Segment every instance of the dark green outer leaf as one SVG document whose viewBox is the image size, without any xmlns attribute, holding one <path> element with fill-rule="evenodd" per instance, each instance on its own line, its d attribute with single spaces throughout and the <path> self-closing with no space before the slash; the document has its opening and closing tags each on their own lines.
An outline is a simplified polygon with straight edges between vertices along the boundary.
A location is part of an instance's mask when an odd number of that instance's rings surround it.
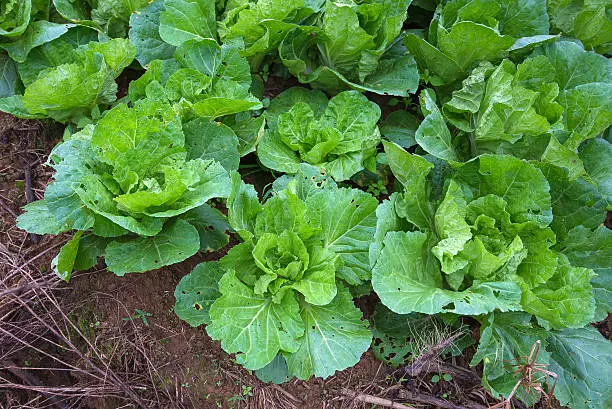
<svg viewBox="0 0 612 409">
<path fill-rule="evenodd" d="M 414 136 L 418 127 L 418 123 L 416 117 L 406 111 L 400 110 L 392 112 L 392 113 L 384 119 L 383 124 L 380 129 L 382 135 L 403 148 L 408 148 L 416 144 Z"/>
<path fill-rule="evenodd" d="M 61 36 L 67 32 L 70 27 L 76 27 L 72 24 L 58 24 L 45 21 L 38 21 L 31 24 L 23 35 L 15 42 L 0 45 L 4 49 L 8 52 L 9 56 L 18 62 L 24 62 L 32 49 L 55 39 Z"/>
<path fill-rule="evenodd" d="M 152 3 L 138 12 L 131 15 L 129 37 L 136 48 L 136 58 L 143 67 L 147 67 L 150 62 L 157 59 L 162 60 L 169 59 L 173 57 L 175 49 L 174 45 L 169 44 L 162 40 L 159 34 L 159 22 L 161 12 L 165 9 L 163 0 L 159 0 Z"/>
<path fill-rule="evenodd" d="M 104 256 L 105 250 L 109 240 L 103 237 L 98 237 L 94 233 L 81 238 L 78 251 L 74 264 L 74 270 L 79 271 L 87 270 L 93 267 L 97 264 L 99 258 Z"/>
<path fill-rule="evenodd" d="M 209 311 L 212 304 L 221 294 L 218 288 L 218 283 L 224 272 L 216 262 L 206 262 L 197 265 L 189 274 L 183 277 L 175 289 L 174 296 L 176 299 L 174 310 L 178 317 L 185 321 L 190 325 L 194 327 L 204 324 L 210 324 L 210 318 Z"/>
<path fill-rule="evenodd" d="M 565 90 L 573 88 L 579 85 L 597 82 L 609 83 L 612 82 L 612 61 L 603 56 L 593 52 L 586 52 L 579 44 L 569 40 L 562 40 L 546 46 L 539 50 L 536 50 L 535 54 L 545 54 L 553 64 L 555 71 L 556 80 L 561 90 Z"/>
<path fill-rule="evenodd" d="M 183 125 L 183 129 L 185 136 L 185 143 L 188 154 L 187 159 L 190 160 L 195 158 L 208 159 L 213 159 L 222 165 L 228 171 L 237 171 L 239 166 L 240 156 L 238 152 L 238 138 L 231 128 L 219 122 L 210 121 L 206 118 L 199 118 Z"/>
<path fill-rule="evenodd" d="M 177 220 L 167 225 L 160 233 L 152 237 L 142 237 L 118 239 L 109 243 L 106 250 L 106 262 L 109 270 L 120 276 L 133 272 L 143 272 L 180 262 L 195 254 L 199 249 L 199 235 L 195 227 L 183 220 Z"/>
<path fill-rule="evenodd" d="M 416 92 L 419 82 L 419 75 L 416 63 L 412 57 L 405 57 L 396 59 L 382 59 L 379 63 L 377 69 L 366 77 L 361 84 L 349 81 L 343 76 L 336 74 L 349 88 L 364 92 L 371 92 L 382 95 L 391 95 L 395 96 L 406 97 Z M 328 70 L 334 72 L 333 70 Z"/>
<path fill-rule="evenodd" d="M 546 349 L 550 352 L 551 358 L 549 370 L 557 374 L 559 378 L 555 392 L 555 396 L 562 405 L 567 405 L 573 409 L 600 409 L 612 407 L 612 377 L 609 376 L 612 365 L 612 344 L 607 340 L 594 328 L 589 326 L 581 329 L 567 329 L 560 331 L 552 332 L 548 340 L 549 345 Z"/>
<path fill-rule="evenodd" d="M 204 251 L 208 252 L 215 251 L 225 246 L 229 241 L 229 237 L 228 232 L 231 228 L 226 217 L 218 210 L 206 204 L 204 204 L 184 214 L 181 218 L 192 224 L 198 231 L 200 239 L 200 251 Z"/>
<path fill-rule="evenodd" d="M 278 354 L 274 359 L 274 360 L 264 367 L 258 370 L 254 371 L 255 376 L 262 381 L 265 382 L 277 384 L 281 384 L 289 381 L 291 378 L 289 375 L 286 361 L 282 355 Z"/>
<path fill-rule="evenodd" d="M 350 292 L 343 286 L 339 284 L 337 295 L 330 304 L 322 306 L 309 305 L 304 302 L 301 303 L 301 318 L 305 327 L 305 334 L 297 341 L 298 350 L 292 353 L 284 353 L 290 374 L 304 380 L 309 379 L 312 375 L 325 378 L 333 375 L 336 371 L 345 369 L 354 365 L 358 362 L 364 352 L 368 349 L 371 342 L 372 336 L 367 327 L 368 321 L 362 321 L 362 312 L 354 305 Z"/>
<path fill-rule="evenodd" d="M 397 314 L 388 309 L 382 304 L 378 304 L 374 315 L 371 320 L 372 322 L 372 330 L 374 339 L 371 348 L 376 358 L 395 368 L 407 363 L 417 354 L 420 352 L 416 343 L 410 342 L 426 331 L 431 331 L 432 316 L 417 314 Z"/>
<path fill-rule="evenodd" d="M 15 95 L 15 89 L 17 85 L 18 78 L 17 67 L 15 63 L 6 53 L 2 52 L 0 55 L 0 98 L 9 97 Z"/>
<path fill-rule="evenodd" d="M 46 117 L 41 114 L 33 114 L 26 109 L 23 102 L 23 97 L 20 95 L 15 95 L 8 97 L 4 98 L 0 98 L 0 111 L 13 115 L 16 117 L 24 119 L 41 119 Z"/>
</svg>

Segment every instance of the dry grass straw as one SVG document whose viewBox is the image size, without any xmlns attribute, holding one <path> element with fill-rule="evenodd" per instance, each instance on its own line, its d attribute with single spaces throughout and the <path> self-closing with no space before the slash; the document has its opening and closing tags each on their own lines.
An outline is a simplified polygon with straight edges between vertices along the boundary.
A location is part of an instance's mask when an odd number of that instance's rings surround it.
<svg viewBox="0 0 612 409">
<path fill-rule="evenodd" d="M 134 363 L 131 367 L 126 367 L 114 356 L 106 357 L 97 345 L 75 324 L 73 306 L 67 305 L 64 294 L 70 290 L 47 268 L 51 259 L 69 237 L 46 237 L 39 243 L 15 226 L 19 209 L 25 202 L 25 192 L 17 188 L 17 181 L 22 180 L 30 173 L 29 200 L 41 199 L 52 174 L 51 169 L 41 166 L 46 160 L 48 148 L 35 146 L 47 130 L 39 121 L 23 121 L 0 113 L 0 408 L 44 408 L 48 407 L 73 408 L 85 407 L 92 399 L 114 400 L 119 403 L 113 407 L 180 408 L 184 406 L 175 404 L 173 395 L 158 387 L 144 338 L 135 326 L 126 325 L 122 348 L 128 348 L 127 342 L 131 343 L 129 353 Z M 35 356 L 36 365 L 29 364 L 27 357 Z"/>
<path fill-rule="evenodd" d="M 151 385 L 142 376 L 115 370 L 113 361 L 104 357 L 69 316 L 67 307 L 61 303 L 61 293 L 66 290 L 51 273 L 43 273 L 29 263 L 10 251 L 3 245 L 0 249 L 1 268 L 0 273 L 0 370 L 0 389 L 7 390 L 5 406 L 15 400 L 27 398 L 27 402 L 21 402 L 22 407 L 79 407 L 92 398 L 114 398 L 131 403 L 131 407 L 162 407 L 159 395 L 154 401 L 141 392 L 151 390 Z M 35 366 L 25 365 L 23 357 L 35 355 L 40 363 Z M 57 374 L 63 374 L 61 385 L 47 385 Z M 56 245 L 52 246 L 35 256 L 39 258 Z M 67 385 L 62 384 L 67 381 L 74 380 Z"/>
</svg>

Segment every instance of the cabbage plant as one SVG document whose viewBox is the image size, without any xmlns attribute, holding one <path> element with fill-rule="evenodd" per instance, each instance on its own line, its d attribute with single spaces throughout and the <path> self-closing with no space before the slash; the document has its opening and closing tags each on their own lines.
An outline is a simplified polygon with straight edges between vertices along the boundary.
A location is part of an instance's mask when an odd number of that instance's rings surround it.
<svg viewBox="0 0 612 409">
<path fill-rule="evenodd" d="M 227 197 L 229 193 L 229 175 L 221 164 L 211 159 L 190 158 L 180 120 L 173 111 L 144 101 L 137 102 L 132 109 L 125 104 L 119 104 L 107 112 L 95 126 L 91 125 L 71 136 L 53 149 L 49 160 L 55 171 L 54 180 L 46 189 L 44 199 L 29 204 L 18 220 L 19 227 L 35 234 L 57 234 L 76 230 L 74 236 L 62 249 L 54 261 L 56 272 L 67 281 L 73 270 L 85 270 L 96 264 L 98 257 L 104 256 L 108 269 L 120 276 L 130 272 L 144 272 L 182 261 L 199 251 L 215 249 L 228 241 L 219 239 L 219 232 L 223 237 L 223 218 L 218 211 L 206 204 L 210 199 Z"/>
<path fill-rule="evenodd" d="M 372 92 L 385 95 L 408 96 L 418 88 L 419 75 L 414 59 L 406 53 L 401 44 L 401 32 L 411 1 L 368 0 L 364 1 L 340 1 L 326 0 L 322 15 L 311 25 L 302 25 L 287 32 L 279 46 L 279 56 L 284 66 L 302 83 L 334 93 L 346 89 Z"/>
<path fill-rule="evenodd" d="M 376 171 L 376 150 L 380 140 L 380 132 L 377 125 L 381 112 L 378 106 L 356 91 L 344 91 L 329 100 L 321 91 L 311 91 L 301 88 L 290 88 L 273 100 L 265 114 L 268 122 L 268 128 L 257 149 L 259 160 L 266 166 L 274 170 L 289 173 L 296 173 L 300 168 L 300 164 L 304 162 L 322 169 L 337 181 L 346 180 L 363 169 Z"/>
<path fill-rule="evenodd" d="M 370 344 L 371 334 L 361 312 L 353 303 L 350 286 L 369 280 L 368 249 L 375 230 L 377 199 L 357 189 L 338 188 L 332 180 L 321 177 L 316 169 L 304 165 L 296 177 L 285 178 L 276 184 L 273 195 L 261 204 L 253 187 L 242 182 L 236 173 L 232 178 L 232 192 L 228 201 L 228 217 L 230 224 L 243 241 L 231 249 L 219 262 L 202 264 L 180 282 L 175 293 L 177 314 L 192 325 L 207 324 L 206 331 L 214 339 L 220 340 L 225 351 L 236 354 L 237 361 L 248 369 L 256 370 L 267 367 L 280 353 L 286 362 L 289 376 L 307 379 L 313 376 L 328 377 L 357 363 Z"/>
<path fill-rule="evenodd" d="M 553 217 L 549 183 L 540 169 L 520 159 L 503 155 L 483 155 L 461 167 L 445 182 L 442 194 L 438 198 L 429 187 L 428 178 L 435 169 L 425 158 L 407 153 L 393 143 L 386 143 L 385 148 L 390 166 L 405 192 L 394 195 L 379 208 L 376 243 L 372 246 L 373 286 L 384 304 L 397 313 L 419 312 L 431 314 L 449 312 L 464 315 L 477 315 L 497 311 L 526 311 L 553 328 L 578 328 L 592 322 L 595 303 L 590 280 L 594 272 L 587 268 L 573 266 L 565 255 L 553 249 L 557 237 L 550 227 Z"/>
</svg>

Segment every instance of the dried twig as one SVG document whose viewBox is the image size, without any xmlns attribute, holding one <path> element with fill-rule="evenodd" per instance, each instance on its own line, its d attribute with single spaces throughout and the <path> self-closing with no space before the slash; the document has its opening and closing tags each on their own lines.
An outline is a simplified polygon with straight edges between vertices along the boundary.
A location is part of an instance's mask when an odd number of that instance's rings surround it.
<svg viewBox="0 0 612 409">
<path fill-rule="evenodd" d="M 273 384 L 272 387 L 272 388 L 281 393 L 287 397 L 291 400 L 297 403 L 303 404 L 304 402 L 300 399 L 296 397 L 295 396 L 277 385 Z"/>
<path fill-rule="evenodd" d="M 446 400 L 442 399 L 423 393 L 412 391 L 401 390 L 399 395 L 402 399 L 426 404 L 438 407 L 449 409 L 468 409 L 467 407 L 459 405 L 454 404 Z M 486 409 L 486 407 L 482 405 L 478 404 L 474 402 L 470 402 L 469 409 Z"/>
<path fill-rule="evenodd" d="M 38 284 L 40 283 L 28 283 L 30 284 L 25 284 L 12 288 L 8 288 L 10 289 L 0 291 L 0 298 L 6 296 L 10 294 L 21 294 L 25 292 L 26 291 L 38 288 L 42 288 L 46 283 Z"/>
<path fill-rule="evenodd" d="M 58 247 L 65 245 L 65 241 L 60 241 L 62 242 L 57 243 L 46 249 L 40 253 L 28 260 L 20 266 L 16 267 L 19 269 L 23 269 L 26 266 L 32 263 L 36 260 Z"/>
<path fill-rule="evenodd" d="M 420 375 L 423 370 L 435 359 L 449 346 L 459 337 L 463 335 L 463 333 L 458 333 L 453 335 L 448 338 L 443 340 L 437 344 L 430 347 L 423 353 L 418 356 L 415 360 L 405 367 L 405 370 L 407 374 L 413 377 Z"/>
<path fill-rule="evenodd" d="M 342 393 L 346 396 L 354 400 L 360 401 L 364 403 L 372 404 L 388 408 L 395 409 L 416 409 L 416 408 L 391 401 L 391 400 L 356 392 L 346 389 L 342 389 Z"/>
<path fill-rule="evenodd" d="M 25 178 L 25 186 L 26 200 L 28 204 L 36 200 L 34 194 L 32 186 L 31 166 L 28 160 L 26 160 L 24 168 Z M 38 244 L 40 241 L 40 236 L 32 233 L 30 235 L 31 239 L 34 244 Z"/>
<path fill-rule="evenodd" d="M 0 206 L 1 206 L 10 214 L 16 219 L 18 216 L 2 198 L 0 198 Z"/>
<path fill-rule="evenodd" d="M 112 368 L 117 366 L 111 362 L 90 342 L 77 325 L 72 322 L 56 298 L 53 289 L 59 284 L 59 278 L 52 279 L 39 273 L 32 273 L 27 262 L 18 267 L 19 261 L 10 259 L 11 253 L 7 251 L 0 251 L 0 257 L 7 259 L 12 266 L 0 279 L 0 292 L 4 295 L 0 300 L 0 359 L 8 363 L 0 366 L 0 389 L 28 391 L 38 396 L 36 407 L 46 407 L 52 405 L 59 407 L 80 407 L 78 402 L 86 398 L 116 398 L 130 403 L 130 407 L 152 408 L 157 407 L 179 407 L 183 406 L 165 405 L 158 399 L 152 400 L 139 396 L 136 391 L 153 391 L 158 385 L 151 380 L 143 386 L 141 382 L 143 370 L 117 372 Z M 32 377 L 32 371 L 42 371 L 52 372 L 76 372 L 80 381 L 70 386 L 50 387 Z M 11 358 L 22 349 L 35 351 L 51 360 L 53 364 L 47 367 L 26 367 L 20 368 L 11 363 Z M 11 372 L 19 381 L 12 381 L 1 373 Z M 87 346 L 86 350 L 82 349 L 83 343 Z M 145 351 L 138 352 L 146 355 Z"/>
<path fill-rule="evenodd" d="M 34 375 L 31 373 L 23 370 L 15 365 L 15 364 L 11 362 L 3 363 L 2 363 L 6 368 L 9 371 L 18 378 L 22 380 L 26 384 L 30 386 L 38 387 L 43 386 L 42 382 Z M 51 402 L 56 405 L 61 409 L 71 409 L 63 403 L 53 395 L 45 391 L 41 391 L 42 394 L 48 397 Z"/>
<path fill-rule="evenodd" d="M 475 373 L 469 369 L 449 363 L 436 359 L 427 367 L 428 371 L 440 373 L 446 373 L 452 375 L 453 379 L 458 380 L 466 387 L 470 388 L 478 386 L 481 386 L 482 382 L 481 378 Z"/>
</svg>

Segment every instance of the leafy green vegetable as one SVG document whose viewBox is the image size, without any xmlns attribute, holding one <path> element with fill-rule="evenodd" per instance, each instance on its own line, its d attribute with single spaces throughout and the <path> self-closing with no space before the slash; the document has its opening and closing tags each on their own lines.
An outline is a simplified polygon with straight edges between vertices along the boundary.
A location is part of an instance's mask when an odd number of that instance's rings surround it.
<svg viewBox="0 0 612 409">
<path fill-rule="evenodd" d="M 251 84 L 251 77 L 247 60 L 238 55 L 239 43 L 229 43 L 219 46 L 216 41 L 209 39 L 186 41 L 177 48 L 172 59 L 150 61 L 148 71 L 140 78 L 130 84 L 129 93 L 131 101 L 137 101 L 142 98 L 150 98 L 162 104 L 170 104 L 185 122 L 198 117 L 205 117 L 211 120 L 245 111 L 262 108 L 261 102 L 249 92 Z"/>
<path fill-rule="evenodd" d="M 315 91 L 308 92 L 297 88 L 292 88 L 279 95 L 271 104 L 269 115 L 269 128 L 257 148 L 258 157 L 264 165 L 272 169 L 288 173 L 296 173 L 300 168 L 300 163 L 305 162 L 322 169 L 337 181 L 346 180 L 364 168 L 375 172 L 375 160 L 376 148 L 380 140 L 380 133 L 376 125 L 380 115 L 380 108 L 355 91 L 345 91 L 332 98 L 328 103 L 323 99 L 310 99 L 309 95 L 320 95 Z"/>
<path fill-rule="evenodd" d="M 356 363 L 371 341 L 371 335 L 342 279 L 351 284 L 368 279 L 368 249 L 375 226 L 376 199 L 363 192 L 315 182 L 309 177 L 312 168 L 305 168 L 261 205 L 252 187 L 245 185 L 236 173 L 232 177 L 232 192 L 228 202 L 230 224 L 245 241 L 232 248 L 219 262 L 225 272 L 219 283 L 220 295 L 210 307 L 210 320 L 207 331 L 212 338 L 221 340 L 223 348 L 229 353 L 236 353 L 237 361 L 249 369 L 263 369 L 281 353 L 285 358 L 290 376 L 307 379 L 313 375 L 327 377 Z M 184 278 L 178 288 L 184 288 L 188 282 L 206 280 L 200 268 Z M 193 311 L 188 314 L 182 313 L 191 322 L 207 322 L 203 320 L 192 321 Z M 182 296 L 177 288 L 177 303 L 182 304 Z"/>
<path fill-rule="evenodd" d="M 508 397 L 518 384 L 515 396 L 531 407 L 539 397 L 521 379 L 520 367 L 535 346 L 536 364 L 559 375 L 555 397 L 572 409 L 609 407 L 607 371 L 611 344 L 588 324 L 605 319 L 612 310 L 612 235 L 607 226 L 612 209 L 611 146 L 612 31 L 609 4 L 602 0 L 287 0 L 7 0 L 0 2 L 0 110 L 25 119 L 52 119 L 67 125 L 62 142 L 52 150 L 48 163 L 55 173 L 41 200 L 28 204 L 17 225 L 35 235 L 74 232 L 50 264 L 64 281 L 104 259 L 108 269 L 119 275 L 147 271 L 181 262 L 199 251 L 214 251 L 230 243 L 230 232 L 242 241 L 219 260 L 199 264 L 176 288 L 176 314 L 193 326 L 206 325 L 208 333 L 262 380 L 278 383 L 297 378 L 327 377 L 356 363 L 371 344 L 376 357 L 397 368 L 459 326 L 465 314 L 480 323 L 480 343 L 470 365 L 481 365 L 483 385 L 497 398 Z M 237 171 L 259 166 L 241 159 L 252 152 L 257 163 L 283 174 L 259 191 L 242 181 Z M 380 300 L 370 326 L 352 300 L 375 290 Z M 466 335 L 442 353 L 459 353 L 472 339 Z M 289 75 L 312 88 L 282 89 Z M 127 96 L 114 82 L 129 67 Z M 385 193 L 397 190 L 380 203 L 367 192 Z M 133 80 L 134 58 L 144 70 Z M 535 379 L 550 393 L 544 374 Z M 376 151 L 382 138 L 385 152 Z"/>
<path fill-rule="evenodd" d="M 567 240 L 570 236 L 569 232 L 576 227 L 581 226 L 593 230 L 600 226 L 606 217 L 606 212 L 610 207 L 607 196 L 603 195 L 598 185 L 581 178 L 570 181 L 569 172 L 561 168 L 546 164 L 539 165 L 551 186 L 551 194 L 553 201 L 553 208 L 554 218 L 551 226 L 555 232 L 560 242 Z"/>
<path fill-rule="evenodd" d="M 550 365 L 549 369 L 559 376 L 555 395 L 562 405 L 567 405 L 572 408 L 579 409 L 591 409 L 607 407 L 612 404 L 612 399 L 609 392 L 612 385 L 610 378 L 607 374 L 609 368 L 612 363 L 612 344 L 606 339 L 594 328 L 590 326 L 582 329 L 567 329 L 560 331 L 552 331 L 548 340 L 548 350 L 550 354 Z"/>
<path fill-rule="evenodd" d="M 429 27 L 426 38 L 422 38 L 412 33 L 406 35 L 404 43 L 416 60 L 422 75 L 429 83 L 435 86 L 450 85 L 461 79 L 480 62 L 498 62 L 508 54 L 510 50 L 516 51 L 544 43 L 554 38 L 550 34 L 545 0 L 511 0 L 507 1 L 497 0 L 486 1 L 474 0 L 455 0 L 441 4 Z"/>
<path fill-rule="evenodd" d="M 98 0 L 94 1 L 88 0 L 52 0 L 59 14 L 67 20 L 82 25 L 103 31 L 111 37 L 115 38 L 126 37 L 128 32 L 128 27 L 131 15 L 149 4 L 151 0 Z"/>
<path fill-rule="evenodd" d="M 260 0 L 256 1 L 231 2 L 226 6 L 223 18 L 219 23 L 219 35 L 223 41 L 239 38 L 243 38 L 246 47 L 241 54 L 249 58 L 253 66 L 257 67 L 262 61 L 265 56 L 275 50 L 280 44 L 284 37 L 290 30 L 313 20 L 314 14 L 322 10 L 325 1 L 319 0 L 312 1 L 296 0 L 289 1 L 275 0 Z"/>
<path fill-rule="evenodd" d="M 586 1 L 576 0 L 572 1 L 568 0 L 552 0 L 547 3 L 547 9 L 551 19 L 551 24 L 555 31 L 576 37 L 589 49 L 593 49 L 602 54 L 609 54 L 611 50 L 612 36 L 612 20 L 609 14 L 609 4 L 602 0 Z"/>
<path fill-rule="evenodd" d="M 186 41 L 174 50 L 174 58 L 163 60 L 153 60 L 148 65 L 148 70 L 138 79 L 130 83 L 129 98 L 134 102 L 145 100 L 150 104 L 173 111 L 181 118 L 186 145 L 189 151 L 188 159 L 213 159 L 221 164 L 228 170 L 237 170 L 240 158 L 254 150 L 264 126 L 264 117 L 253 117 L 247 111 L 261 109 L 262 103 L 250 93 L 251 79 L 248 62 L 238 55 L 240 43 L 227 43 L 221 46 L 211 39 Z M 216 120 L 222 117 L 229 126 Z"/>
<path fill-rule="evenodd" d="M 27 28 L 30 22 L 30 16 L 32 9 L 32 0 L 9 0 L 4 2 L 0 8 L 0 36 L 13 37 L 21 35 Z"/>
<path fill-rule="evenodd" d="M 215 243 L 206 238 L 200 238 L 199 227 L 209 225 L 204 218 L 211 217 L 211 212 L 193 213 L 210 199 L 229 196 L 229 183 L 228 174 L 221 164 L 211 159 L 190 158 L 179 118 L 170 110 L 160 110 L 148 100 L 141 100 L 132 108 L 120 103 L 112 109 L 94 126 L 89 126 L 56 147 L 51 154 L 52 165 L 56 172 L 53 183 L 48 186 L 43 200 L 26 206 L 26 213 L 19 217 L 18 225 L 25 229 L 33 229 L 40 233 L 57 234 L 62 231 L 77 230 L 76 242 L 82 231 L 92 231 L 95 236 L 110 238 L 103 251 L 109 269 L 119 275 L 129 272 L 143 272 L 181 261 L 196 253 L 200 248 L 200 243 Z M 57 263 L 59 272 L 68 278 L 75 258 L 72 248 L 75 244 L 71 241 L 59 254 Z M 224 226 L 213 219 L 212 226 Z M 89 251 L 79 246 L 79 253 Z"/>
<path fill-rule="evenodd" d="M 135 50 L 129 40 L 117 39 L 104 43 L 92 42 L 74 49 L 69 43 L 71 39 L 62 40 L 62 36 L 54 42 L 49 43 L 47 48 L 35 54 L 33 62 L 27 62 L 19 68 L 27 85 L 23 96 L 17 95 L 0 101 L 4 111 L 19 117 L 49 117 L 59 122 L 86 123 L 99 114 L 101 106 L 109 105 L 116 100 L 117 86 L 114 80 L 133 61 Z M 63 58 L 59 56 L 48 58 L 48 51 L 57 51 L 59 48 L 68 55 Z M 49 68 L 43 69 L 46 64 Z"/>
<path fill-rule="evenodd" d="M 498 309 L 502 311 L 523 310 L 549 322 L 554 328 L 579 327 L 589 323 L 593 316 L 594 302 L 589 281 L 593 273 L 588 269 L 571 266 L 565 256 L 551 249 L 555 242 L 554 232 L 548 227 L 553 217 L 548 183 L 540 170 L 524 161 L 508 156 L 484 155 L 460 168 L 446 183 L 443 197 L 436 199 L 427 187 L 427 177 L 434 166 L 423 158 L 407 153 L 394 144 L 384 143 L 390 167 L 406 191 L 390 199 L 395 211 L 381 212 L 377 228 L 372 282 L 383 303 L 397 313 L 421 312 L 431 314 L 443 312 L 453 312 L 466 315 L 478 315 Z M 392 221 L 396 217 L 407 220 L 417 231 L 394 231 L 399 223 Z"/>
<path fill-rule="evenodd" d="M 571 180 L 587 174 L 579 152 L 581 145 L 586 141 L 597 137 L 612 124 L 612 105 L 607 97 L 612 86 L 610 63 L 606 58 L 584 50 L 578 45 L 569 41 L 559 41 L 554 44 L 541 47 L 520 64 L 514 65 L 510 60 L 504 60 L 496 67 L 487 61 L 478 65 L 462 83 L 462 87 L 446 97 L 444 89 L 440 89 L 441 98 L 448 98 L 442 105 L 441 114 L 433 99 L 431 90 L 424 90 L 421 95 L 423 111 L 426 115 L 416 133 L 418 143 L 428 153 L 447 161 L 465 160 L 482 153 L 505 153 L 528 159 L 538 159 L 567 169 Z M 577 69 L 582 71 L 574 75 Z"/>
<path fill-rule="evenodd" d="M 312 26 L 301 26 L 294 28 L 286 34 L 279 47 L 280 58 L 289 71 L 302 82 L 334 92 L 349 88 L 362 91 L 401 96 L 406 96 L 415 91 L 418 85 L 419 76 L 414 62 L 410 56 L 406 56 L 395 42 L 400 33 L 410 1 L 373 0 L 356 3 L 351 2 L 345 3 L 326 1 L 323 16 Z"/>
</svg>

